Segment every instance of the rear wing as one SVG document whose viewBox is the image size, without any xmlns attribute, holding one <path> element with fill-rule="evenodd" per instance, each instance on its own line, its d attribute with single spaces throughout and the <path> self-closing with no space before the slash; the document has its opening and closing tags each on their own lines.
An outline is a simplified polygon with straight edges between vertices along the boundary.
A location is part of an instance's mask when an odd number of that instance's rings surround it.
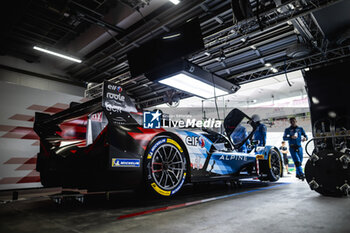
<svg viewBox="0 0 350 233">
<path fill-rule="evenodd" d="M 67 109 L 52 115 L 43 113 L 36 112 L 35 115 L 34 127 L 33 128 L 40 138 L 54 138 L 59 137 L 56 132 L 60 131 L 59 125 L 63 122 L 67 120 L 94 113 L 103 111 L 109 123 L 114 125 L 133 124 L 141 124 L 139 119 L 137 117 L 137 110 L 133 102 L 121 86 L 111 82 L 105 81 L 103 84 L 103 91 L 102 96 L 88 101 L 84 103 L 78 104 L 74 103 Z"/>
</svg>

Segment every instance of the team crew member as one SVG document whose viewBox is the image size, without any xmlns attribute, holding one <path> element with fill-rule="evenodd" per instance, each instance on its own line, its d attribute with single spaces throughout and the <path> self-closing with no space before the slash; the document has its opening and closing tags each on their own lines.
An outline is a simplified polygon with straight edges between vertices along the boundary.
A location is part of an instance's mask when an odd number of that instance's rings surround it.
<svg viewBox="0 0 350 233">
<path fill-rule="evenodd" d="M 306 141 L 308 139 L 306 134 L 303 128 L 296 125 L 297 122 L 295 117 L 291 117 L 293 118 L 290 118 L 290 122 L 291 126 L 288 128 L 286 128 L 284 133 L 283 140 L 285 140 L 289 142 L 289 149 L 296 168 L 296 177 L 302 180 L 306 179 L 305 178 L 302 167 L 303 155 L 303 150 L 301 144 L 302 141 Z"/>
<path fill-rule="evenodd" d="M 231 135 L 232 142 L 235 144 L 239 144 L 248 137 L 248 134 L 246 128 L 240 124 L 238 124 L 233 133 Z M 248 140 L 238 149 L 238 153 L 239 152 L 247 153 L 248 150 L 247 145 L 250 144 L 249 140 Z"/>
<path fill-rule="evenodd" d="M 253 136 L 254 141 L 255 140 L 259 140 L 259 142 L 258 146 L 265 146 L 266 144 L 266 139 L 267 127 L 259 121 L 261 121 L 261 120 L 259 115 L 255 114 L 252 116 L 252 120 L 257 124 L 257 128 Z"/>
<path fill-rule="evenodd" d="M 287 157 L 288 151 L 287 152 L 286 142 L 284 141 L 282 141 L 282 144 L 280 148 L 279 148 L 283 155 L 284 164 L 287 172 L 287 174 L 292 174 L 289 172 L 288 163 L 288 155 Z"/>
</svg>

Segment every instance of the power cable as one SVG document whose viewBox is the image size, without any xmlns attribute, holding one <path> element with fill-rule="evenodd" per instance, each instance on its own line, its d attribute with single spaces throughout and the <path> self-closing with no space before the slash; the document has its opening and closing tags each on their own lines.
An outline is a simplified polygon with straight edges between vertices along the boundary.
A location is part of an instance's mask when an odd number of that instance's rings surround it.
<svg viewBox="0 0 350 233">
<path fill-rule="evenodd" d="M 213 73 L 211 73 L 212 80 L 214 89 L 214 101 L 217 113 L 218 119 L 219 121 L 220 119 L 219 112 L 217 102 L 216 92 L 216 88 L 214 78 Z"/>
<path fill-rule="evenodd" d="M 286 66 L 286 58 L 284 61 L 284 72 L 286 79 L 287 82 L 290 87 L 292 86 L 292 85 L 289 80 L 288 78 Z"/>
</svg>

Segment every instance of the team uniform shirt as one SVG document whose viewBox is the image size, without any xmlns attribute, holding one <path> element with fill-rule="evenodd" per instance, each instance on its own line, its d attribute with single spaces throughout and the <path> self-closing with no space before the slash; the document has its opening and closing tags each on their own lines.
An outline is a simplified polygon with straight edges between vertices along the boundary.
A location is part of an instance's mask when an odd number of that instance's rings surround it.
<svg viewBox="0 0 350 233">
<path fill-rule="evenodd" d="M 304 136 L 308 141 L 308 138 L 303 128 L 298 126 L 294 127 L 290 126 L 289 128 L 286 128 L 284 133 L 283 140 L 288 141 L 289 145 L 294 145 L 301 146 L 301 145 L 302 139 L 301 141 L 301 136 Z M 292 138 L 292 136 L 297 136 L 297 138 L 295 139 Z"/>
<path fill-rule="evenodd" d="M 258 146 L 264 146 L 266 145 L 266 141 L 267 127 L 263 124 L 259 123 L 256 130 L 254 134 L 254 140 L 259 140 L 259 142 Z"/>
<path fill-rule="evenodd" d="M 289 128 L 286 128 L 284 133 L 283 140 L 288 141 L 289 145 L 289 150 L 292 158 L 296 167 L 296 173 L 297 177 L 303 177 L 304 175 L 302 167 L 303 155 L 303 148 L 301 147 L 302 137 L 300 136 L 304 136 L 307 141 L 307 136 L 303 128 L 298 126 L 294 127 L 290 126 Z M 295 140 L 294 138 L 293 140 L 292 136 L 296 136 Z"/>
</svg>

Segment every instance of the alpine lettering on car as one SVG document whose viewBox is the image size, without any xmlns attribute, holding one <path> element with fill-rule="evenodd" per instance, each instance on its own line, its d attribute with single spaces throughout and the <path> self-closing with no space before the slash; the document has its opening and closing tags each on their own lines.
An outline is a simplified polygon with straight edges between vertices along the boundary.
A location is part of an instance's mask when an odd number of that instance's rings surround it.
<svg viewBox="0 0 350 233">
<path fill-rule="evenodd" d="M 221 155 L 219 159 L 220 160 L 232 160 L 243 161 L 247 161 L 247 156 L 239 155 Z"/>
<path fill-rule="evenodd" d="M 138 159 L 126 159 L 112 158 L 112 167 L 140 167 L 140 160 Z"/>
</svg>

